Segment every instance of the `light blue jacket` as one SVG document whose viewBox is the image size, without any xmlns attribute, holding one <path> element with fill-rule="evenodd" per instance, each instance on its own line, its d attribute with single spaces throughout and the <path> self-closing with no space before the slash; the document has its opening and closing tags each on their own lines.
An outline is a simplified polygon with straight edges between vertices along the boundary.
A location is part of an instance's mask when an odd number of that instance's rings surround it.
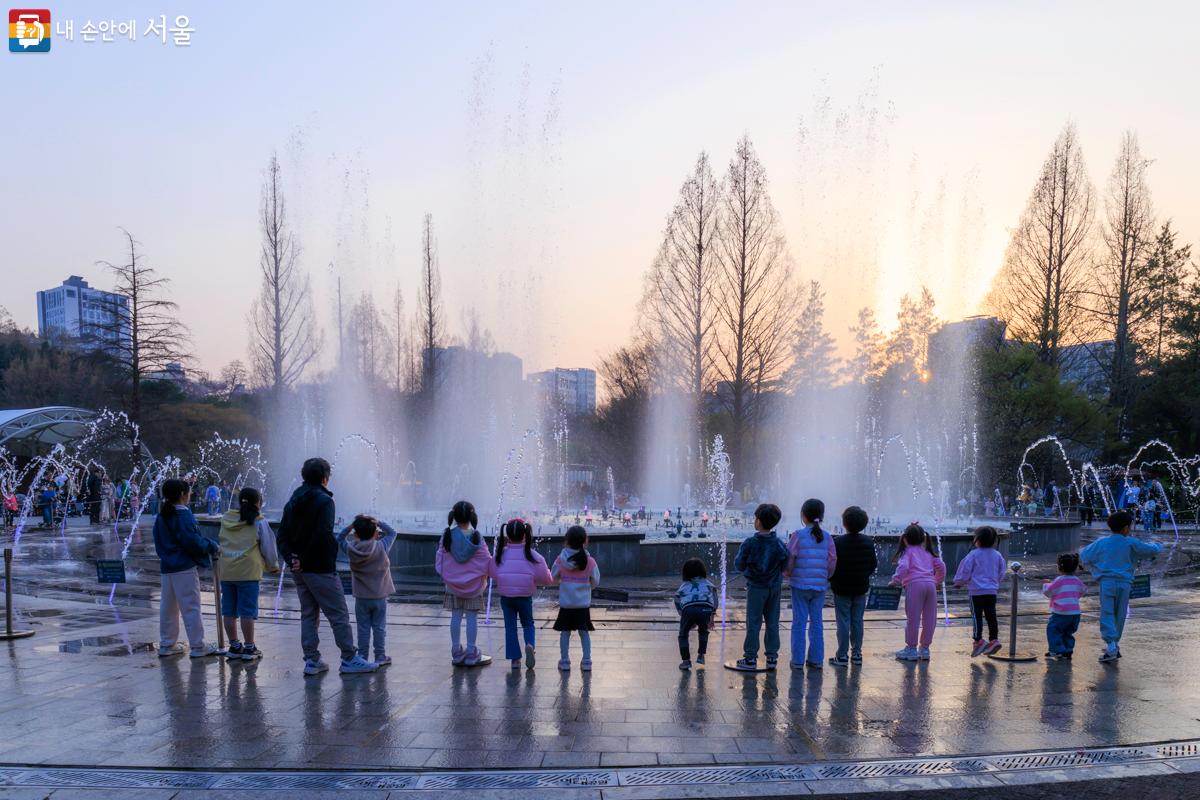
<svg viewBox="0 0 1200 800">
<path fill-rule="evenodd" d="M 1113 533 L 1094 542 L 1081 551 L 1080 560 L 1098 580 L 1108 580 L 1125 584 L 1132 583 L 1135 567 L 1138 560 L 1155 557 L 1163 549 L 1161 544 L 1143 542 L 1132 536 Z"/>
<path fill-rule="evenodd" d="M 790 585 L 794 588 L 803 590 L 824 591 L 829 588 L 829 577 L 833 574 L 837 559 L 834 538 L 829 530 L 822 530 L 822 541 L 817 542 L 811 526 L 793 532 L 788 547 L 789 559 L 786 571 L 789 577 Z"/>
</svg>

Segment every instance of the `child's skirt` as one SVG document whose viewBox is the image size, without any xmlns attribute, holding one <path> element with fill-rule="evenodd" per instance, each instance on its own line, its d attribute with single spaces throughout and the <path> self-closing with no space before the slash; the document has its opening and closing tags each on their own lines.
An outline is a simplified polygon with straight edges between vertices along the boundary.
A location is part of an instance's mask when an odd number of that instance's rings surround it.
<svg viewBox="0 0 1200 800">
<path fill-rule="evenodd" d="M 479 595 L 472 597 L 462 597 L 449 593 L 445 593 L 443 601 L 443 608 L 452 611 L 475 612 L 480 612 L 484 610 L 484 602 L 483 595 Z"/>
<path fill-rule="evenodd" d="M 590 617 L 590 608 L 560 608 L 553 629 L 557 631 L 594 631 L 595 629 Z"/>
</svg>

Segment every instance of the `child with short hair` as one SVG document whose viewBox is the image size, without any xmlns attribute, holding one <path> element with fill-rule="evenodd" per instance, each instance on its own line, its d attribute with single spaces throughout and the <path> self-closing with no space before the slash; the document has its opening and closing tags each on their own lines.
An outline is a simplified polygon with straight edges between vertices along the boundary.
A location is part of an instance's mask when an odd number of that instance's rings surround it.
<svg viewBox="0 0 1200 800">
<path fill-rule="evenodd" d="M 397 534 L 387 523 L 368 515 L 357 515 L 351 525 L 341 531 L 336 540 L 341 551 L 347 555 L 351 567 L 352 593 L 355 599 L 355 617 L 357 625 L 357 651 L 364 661 L 372 661 L 379 666 L 389 665 L 393 661 L 386 653 L 386 622 L 388 597 L 395 592 L 389 553 Z M 368 659 L 373 636 L 375 659 Z"/>
<path fill-rule="evenodd" d="M 768 671 L 776 668 L 780 646 L 779 623 L 783 571 L 788 562 L 788 550 L 775 533 L 775 528 L 782 520 L 782 513 L 777 505 L 765 503 L 758 506 L 754 514 L 755 534 L 742 542 L 734 560 L 734 569 L 745 577 L 747 588 L 746 632 L 742 658 L 736 662 L 736 668 L 746 670 L 756 670 L 759 646 L 759 633 L 765 621 L 766 629 L 763 641 Z"/>
<path fill-rule="evenodd" d="M 498 538 L 490 573 L 499 594 L 505 629 L 505 657 L 510 660 L 513 670 L 521 666 L 522 653 L 517 628 L 519 622 L 525 645 L 525 667 L 534 669 L 536 655 L 535 629 L 533 615 L 533 599 L 539 585 L 552 585 L 554 580 L 543 556 L 533 548 L 533 529 L 531 524 L 522 519 L 514 518 L 505 523 Z"/>
<path fill-rule="evenodd" d="M 681 659 L 680 670 L 690 670 L 692 665 L 690 653 L 689 635 L 691 628 L 696 627 L 698 635 L 698 645 L 696 663 L 704 665 L 710 629 L 713 627 L 718 600 L 715 586 L 707 579 L 707 572 L 704 562 L 698 558 L 692 558 L 685 561 L 682 567 L 683 582 L 675 594 L 674 603 L 680 617 L 678 640 Z"/>
<path fill-rule="evenodd" d="M 586 550 L 587 540 L 586 528 L 576 524 L 566 530 L 564 548 L 554 563 L 551 574 L 559 583 L 559 612 L 553 627 L 560 632 L 560 653 L 559 670 L 566 672 L 571 670 L 569 647 L 572 630 L 578 632 L 582 648 L 581 670 L 586 672 L 592 670 L 590 633 L 595 629 L 590 617 L 592 590 L 600 583 L 600 572 L 597 562 Z"/>
<path fill-rule="evenodd" d="M 861 665 L 865 611 L 871 576 L 876 572 L 878 565 L 874 543 L 869 535 L 863 534 L 869 523 L 867 512 L 858 506 L 850 506 L 842 513 L 842 524 L 846 533 L 834 538 L 837 559 L 830 585 L 834 598 L 836 624 L 837 652 L 829 661 L 833 666 Z"/>
<path fill-rule="evenodd" d="M 215 645 L 205 643 L 201 607 L 199 567 L 211 567 L 211 556 L 221 552 L 217 542 L 201 535 L 197 522 L 189 508 L 190 485 L 182 479 L 171 478 L 164 481 L 161 486 L 162 504 L 153 528 L 155 551 L 160 560 L 160 636 L 159 657 L 178 655 L 190 649 L 178 641 L 180 615 L 182 616 L 193 659 L 217 655 L 219 651 Z"/>
<path fill-rule="evenodd" d="M 478 613 L 484 609 L 483 597 L 492 558 L 477 529 L 478 519 L 475 507 L 469 501 L 458 501 L 448 514 L 448 523 L 436 552 L 435 569 L 444 581 L 445 589 L 443 607 L 451 612 L 450 627 L 453 665 L 477 666 L 482 660 L 482 653 L 476 645 L 478 625 Z M 464 618 L 466 622 L 466 648 L 460 643 Z"/>
<path fill-rule="evenodd" d="M 900 541 L 897 567 L 889 584 L 904 586 L 906 622 L 905 637 L 906 647 L 896 653 L 896 659 L 904 661 L 930 660 L 930 649 L 936 628 L 937 608 L 937 586 L 945 580 L 946 566 L 934 550 L 931 538 L 920 525 L 914 522 L 905 529 Z"/>
<path fill-rule="evenodd" d="M 954 578 L 955 587 L 967 586 L 973 617 L 973 642 L 972 657 L 999 652 L 1002 645 L 998 638 L 997 599 L 998 588 L 1007 568 L 1006 561 L 996 548 L 1000 536 L 993 526 L 980 526 L 975 530 L 973 550 L 960 562 Z M 983 639 L 983 621 L 986 616 L 988 639 Z"/>
<path fill-rule="evenodd" d="M 1085 592 L 1085 585 L 1075 574 L 1079 566 L 1080 558 L 1076 553 L 1063 553 L 1057 557 L 1058 576 L 1055 580 L 1043 584 L 1042 593 L 1048 598 L 1051 612 L 1047 625 L 1048 650 L 1046 657 L 1053 660 L 1071 660 L 1075 643 L 1075 634 L 1079 627 L 1081 617 L 1080 598 Z"/>
<path fill-rule="evenodd" d="M 1098 580 L 1100 600 L 1100 630 L 1107 647 L 1098 660 L 1104 664 L 1121 658 L 1119 645 L 1127 615 L 1134 570 L 1138 560 L 1155 557 L 1162 549 L 1162 544 L 1142 542 L 1131 535 L 1133 516 L 1129 511 L 1121 510 L 1112 513 L 1107 520 L 1111 533 L 1087 546 L 1080 554 L 1080 560 Z"/>
<path fill-rule="evenodd" d="M 279 572 L 279 560 L 274 533 L 261 513 L 262 495 L 253 487 L 244 487 L 239 494 L 239 510 L 228 509 L 222 517 L 218 539 L 222 553 L 221 578 L 221 610 L 222 620 L 229 643 L 226 656 L 231 660 L 253 661 L 263 656 L 255 644 L 255 624 L 259 611 L 259 590 L 264 571 Z M 244 641 L 238 639 L 238 620 Z"/>
</svg>

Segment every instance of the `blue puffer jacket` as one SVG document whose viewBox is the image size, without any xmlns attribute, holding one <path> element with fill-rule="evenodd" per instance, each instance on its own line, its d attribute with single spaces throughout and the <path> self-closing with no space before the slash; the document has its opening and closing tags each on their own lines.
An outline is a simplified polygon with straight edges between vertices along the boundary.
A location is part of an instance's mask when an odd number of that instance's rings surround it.
<svg viewBox="0 0 1200 800">
<path fill-rule="evenodd" d="M 153 532 L 156 553 L 160 559 L 160 571 L 164 574 L 179 573 L 193 568 L 211 566 L 210 555 L 219 552 L 218 542 L 201 535 L 196 521 L 191 511 L 185 506 L 175 506 L 173 515 L 166 519 L 160 512 L 155 521 Z"/>
<path fill-rule="evenodd" d="M 788 565 L 786 570 L 790 584 L 794 588 L 803 590 L 824 591 L 829 588 L 829 576 L 833 574 L 837 558 L 835 545 L 833 537 L 829 531 L 822 531 L 822 540 L 818 543 L 811 526 L 793 532 L 788 544 Z"/>
</svg>

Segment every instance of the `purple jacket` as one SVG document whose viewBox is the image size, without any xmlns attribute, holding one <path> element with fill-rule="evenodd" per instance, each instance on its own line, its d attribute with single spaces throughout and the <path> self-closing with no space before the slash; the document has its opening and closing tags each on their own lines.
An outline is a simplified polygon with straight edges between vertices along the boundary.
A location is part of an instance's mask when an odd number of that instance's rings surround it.
<svg viewBox="0 0 1200 800">
<path fill-rule="evenodd" d="M 993 547 L 975 547 L 960 563 L 954 577 L 954 584 L 968 584 L 968 596 L 995 595 L 1007 568 L 1006 559 Z"/>
</svg>

